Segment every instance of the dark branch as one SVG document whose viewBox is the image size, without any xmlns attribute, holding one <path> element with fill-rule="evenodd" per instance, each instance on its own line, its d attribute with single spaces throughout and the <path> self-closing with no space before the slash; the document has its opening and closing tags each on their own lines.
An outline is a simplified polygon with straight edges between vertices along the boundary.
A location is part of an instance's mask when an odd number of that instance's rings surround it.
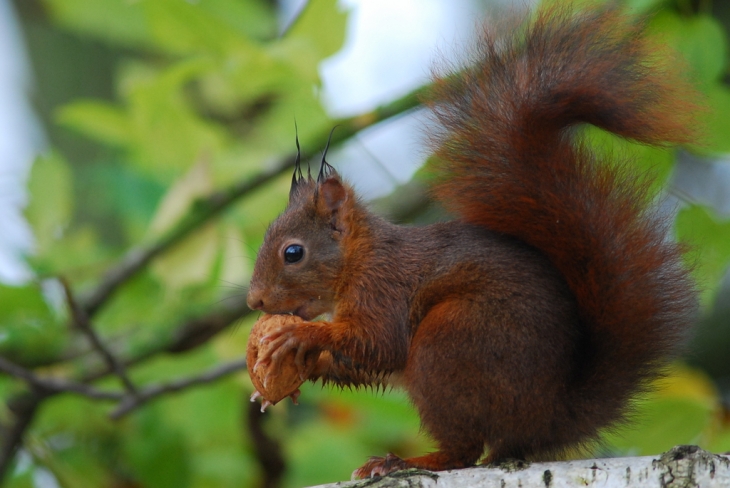
<svg viewBox="0 0 730 488">
<path fill-rule="evenodd" d="M 244 400 L 244 408 L 246 411 L 246 423 L 250 437 L 254 446 L 254 453 L 262 469 L 263 479 L 262 487 L 267 488 L 276 488 L 280 486 L 281 479 L 285 473 L 286 465 L 282 452 L 281 445 L 276 439 L 269 436 L 263 428 L 263 422 L 265 418 L 257 402 L 252 403 Z"/>
<path fill-rule="evenodd" d="M 182 324 L 172 335 L 172 339 L 152 346 L 134 356 L 120 360 L 126 368 L 140 363 L 160 353 L 169 353 L 174 354 L 188 351 L 204 344 L 238 320 L 243 318 L 252 312 L 242 300 L 233 307 L 219 310 L 203 316 L 191 319 Z M 92 382 L 113 373 L 108 366 L 107 367 L 87 374 L 80 379 L 84 383 Z"/>
<path fill-rule="evenodd" d="M 107 347 L 103 343 L 100 338 L 96 333 L 85 311 L 76 302 L 69 284 L 65 279 L 61 278 L 60 281 L 64 289 L 67 302 L 73 318 L 74 322 L 87 337 L 92 345 L 100 354 L 110 369 L 119 377 L 127 391 L 131 394 L 136 394 L 136 388 L 127 375 L 124 365 L 120 363 Z"/>
<path fill-rule="evenodd" d="M 74 393 L 94 399 L 101 400 L 121 400 L 124 396 L 123 394 L 99 390 L 89 385 L 73 381 L 54 378 L 43 377 L 36 374 L 1 357 L 0 358 L 0 370 L 15 377 L 23 380 L 39 393 L 48 396 L 59 393 L 68 392 Z"/>
<path fill-rule="evenodd" d="M 118 419 L 138 407 L 163 394 L 177 392 L 193 386 L 210 383 L 229 374 L 244 369 L 246 365 L 245 358 L 230 362 L 216 367 L 200 375 L 176 380 L 168 383 L 148 386 L 134 393 L 109 392 L 100 390 L 89 385 L 69 380 L 64 380 L 52 378 L 45 378 L 35 374 L 0 357 L 0 370 L 25 381 L 34 389 L 37 394 L 45 397 L 60 393 L 73 393 L 97 400 L 118 401 L 119 405 L 111 415 L 112 419 Z"/>
<path fill-rule="evenodd" d="M 12 461 L 18 448 L 22 443 L 25 432 L 30 425 L 39 406 L 46 396 L 38 392 L 29 392 L 22 395 L 19 395 L 8 401 L 7 406 L 12 415 L 11 424 L 7 426 L 0 424 L 0 487 L 9 470 Z"/>
<path fill-rule="evenodd" d="M 165 384 L 149 386 L 140 391 L 137 395 L 126 395 L 118 407 L 111 413 L 110 417 L 115 420 L 120 418 L 142 405 L 148 402 L 154 398 L 164 394 L 175 392 L 197 385 L 209 383 L 234 372 L 244 369 L 246 366 L 246 362 L 244 358 L 214 368 L 198 376 L 177 380 Z"/>
</svg>

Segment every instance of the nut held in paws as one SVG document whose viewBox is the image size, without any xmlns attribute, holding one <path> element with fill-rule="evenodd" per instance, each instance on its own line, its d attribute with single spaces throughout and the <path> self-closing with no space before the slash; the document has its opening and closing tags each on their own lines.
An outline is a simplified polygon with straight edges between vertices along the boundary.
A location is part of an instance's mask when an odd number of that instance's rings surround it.
<svg viewBox="0 0 730 488">
<path fill-rule="evenodd" d="M 261 338 L 276 331 L 283 326 L 304 322 L 300 317 L 289 315 L 271 315 L 265 314 L 254 324 L 249 337 L 247 349 L 247 361 L 249 374 L 254 386 L 264 399 L 271 404 L 275 404 L 295 392 L 303 382 L 300 377 L 300 373 L 295 364 L 295 352 L 292 351 L 284 357 L 278 370 L 272 372 L 273 363 L 263 364 L 253 371 L 254 366 L 260 354 L 266 352 L 269 345 L 259 343 Z M 267 375 L 270 375 L 266 387 L 263 385 Z"/>
</svg>

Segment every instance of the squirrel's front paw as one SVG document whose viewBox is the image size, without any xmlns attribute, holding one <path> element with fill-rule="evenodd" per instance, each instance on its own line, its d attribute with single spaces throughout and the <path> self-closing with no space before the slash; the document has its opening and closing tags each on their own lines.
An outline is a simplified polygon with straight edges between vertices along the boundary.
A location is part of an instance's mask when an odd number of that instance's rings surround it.
<svg viewBox="0 0 730 488">
<path fill-rule="evenodd" d="M 280 327 L 259 339 L 259 347 L 261 352 L 254 366 L 254 371 L 261 367 L 265 367 L 269 370 L 264 381 L 266 383 L 282 368 L 283 364 L 291 361 L 293 355 L 293 363 L 299 373 L 302 382 L 308 378 L 316 363 L 316 352 L 321 350 L 323 338 L 321 332 L 322 328 L 309 322 L 300 322 L 302 323 L 287 324 Z"/>
<path fill-rule="evenodd" d="M 255 324 L 250 336 L 247 352 L 247 358 L 250 376 L 256 390 L 252 396 L 252 402 L 261 397 L 262 403 L 262 412 L 267 407 L 278 402 L 289 395 L 296 404 L 299 393 L 299 387 L 308 377 L 315 365 L 317 358 L 313 355 L 305 355 L 302 363 L 296 364 L 296 353 L 294 349 L 282 349 L 280 344 L 275 340 L 263 339 L 268 336 L 277 336 L 282 332 L 287 331 L 304 323 L 301 319 L 287 315 L 265 315 Z"/>
</svg>

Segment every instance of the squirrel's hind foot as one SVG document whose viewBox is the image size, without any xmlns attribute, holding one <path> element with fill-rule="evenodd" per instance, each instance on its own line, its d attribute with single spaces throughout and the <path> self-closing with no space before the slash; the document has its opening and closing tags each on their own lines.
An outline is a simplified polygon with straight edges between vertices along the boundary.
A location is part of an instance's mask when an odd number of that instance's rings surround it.
<svg viewBox="0 0 730 488">
<path fill-rule="evenodd" d="M 384 457 L 371 457 L 364 465 L 353 472 L 352 479 L 361 479 L 387 475 L 396 471 L 413 468 L 431 471 L 441 471 L 451 469 L 458 469 L 473 466 L 477 459 L 469 456 L 469 460 L 455 458 L 442 451 L 438 451 L 423 456 L 405 459 L 403 459 L 391 453 Z"/>
<path fill-rule="evenodd" d="M 407 461 L 389 452 L 386 457 L 382 457 L 376 456 L 369 458 L 367 462 L 362 466 L 354 471 L 352 475 L 352 480 L 377 477 L 381 477 L 396 471 L 416 466 L 409 465 Z"/>
</svg>

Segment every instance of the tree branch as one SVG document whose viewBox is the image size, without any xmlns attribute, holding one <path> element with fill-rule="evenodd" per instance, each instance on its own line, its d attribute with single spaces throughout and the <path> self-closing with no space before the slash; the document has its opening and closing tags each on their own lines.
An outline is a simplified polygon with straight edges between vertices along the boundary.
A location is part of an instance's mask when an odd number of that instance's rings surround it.
<svg viewBox="0 0 730 488">
<path fill-rule="evenodd" d="M 35 374 L 35 373 L 11 362 L 0 356 L 0 370 L 15 377 L 23 380 L 45 397 L 58 393 L 69 392 L 74 393 L 94 399 L 101 400 L 121 400 L 124 394 L 99 390 L 89 385 L 69 380 L 64 380 L 53 378 L 45 378 Z"/>
<path fill-rule="evenodd" d="M 25 432 L 30 425 L 40 404 L 47 397 L 43 394 L 38 392 L 29 392 L 14 398 L 8 402 L 7 407 L 13 415 L 12 425 L 8 426 L 0 426 L 0 464 L 0 487 L 7 474 L 13 459 L 18 448 L 22 443 Z"/>
<path fill-rule="evenodd" d="M 286 464 L 280 443 L 275 439 L 267 435 L 263 427 L 263 421 L 265 418 L 265 414 L 261 412 L 260 405 L 256 402 L 245 401 L 243 407 L 246 411 L 246 421 L 245 423 L 248 427 L 248 433 L 253 443 L 254 447 L 253 451 L 262 469 L 263 481 L 260 485 L 264 488 L 276 488 L 280 486 L 280 483 L 286 469 Z"/>
<path fill-rule="evenodd" d="M 22 443 L 25 430 L 30 426 L 38 406 L 48 397 L 61 393 L 73 393 L 97 400 L 106 401 L 127 401 L 125 414 L 143 404 L 164 393 L 210 382 L 225 375 L 245 367 L 245 361 L 222 366 L 199 377 L 175 382 L 170 385 L 148 387 L 143 393 L 144 397 L 134 405 L 124 393 L 102 391 L 86 384 L 114 372 L 107 362 L 106 368 L 83 377 L 80 382 L 41 377 L 32 371 L 17 365 L 0 356 L 0 371 L 25 381 L 34 391 L 18 395 L 7 403 L 14 417 L 10 426 L 0 426 L 0 486 L 18 448 Z M 227 308 L 184 322 L 170 340 L 135 357 L 120 361 L 125 366 L 134 365 L 162 352 L 179 353 L 199 346 L 205 343 L 232 323 L 251 312 L 243 302 Z"/>
<path fill-rule="evenodd" d="M 168 353 L 175 354 L 185 352 L 203 345 L 232 324 L 253 312 L 247 306 L 242 300 L 234 306 L 225 308 L 200 317 L 193 318 L 185 322 L 177 328 L 169 341 L 164 341 L 138 353 L 134 356 L 120 359 L 121 363 L 127 368 L 140 363 L 160 353 Z M 79 380 L 83 383 L 93 382 L 114 372 L 108 366 L 88 373 Z"/>
<path fill-rule="evenodd" d="M 244 369 L 246 365 L 245 357 L 214 368 L 198 376 L 178 380 L 164 384 L 149 386 L 140 391 L 135 395 L 126 395 L 122 400 L 119 405 L 110 415 L 112 419 L 117 420 L 140 406 L 161 395 L 179 391 L 197 385 L 209 383 L 237 371 Z"/>
<path fill-rule="evenodd" d="M 116 401 L 120 404 L 110 416 L 114 419 L 118 419 L 142 405 L 162 395 L 213 382 L 223 377 L 246 367 L 245 358 L 216 367 L 198 376 L 180 379 L 169 383 L 149 386 L 140 391 L 127 393 L 102 391 L 91 386 L 68 380 L 62 380 L 42 377 L 1 357 L 0 358 L 0 370 L 8 374 L 23 380 L 31 386 L 32 391 L 16 396 L 8 402 L 8 408 L 12 413 L 14 418 L 9 426 L 0 425 L 0 486 L 8 470 L 18 448 L 22 443 L 25 432 L 30 425 L 40 404 L 48 397 L 61 393 L 75 393 L 95 400 Z"/>
<path fill-rule="evenodd" d="M 76 302 L 69 284 L 65 279 L 61 278 L 60 281 L 64 289 L 67 303 L 72 315 L 74 322 L 88 338 L 91 344 L 100 354 L 110 369 L 119 377 L 127 391 L 132 395 L 136 394 L 136 388 L 126 373 L 126 369 L 103 343 L 100 338 L 96 333 L 85 311 Z"/>
<path fill-rule="evenodd" d="M 193 386 L 210 383 L 230 374 L 246 368 L 246 362 L 244 358 L 221 365 L 199 375 L 180 379 L 167 383 L 148 386 L 133 393 L 112 392 L 100 390 L 89 385 L 69 380 L 63 380 L 52 378 L 44 378 L 32 372 L 10 362 L 0 356 L 0 370 L 25 381 L 43 398 L 60 393 L 73 393 L 97 400 L 116 401 L 120 403 L 111 415 L 111 419 L 118 419 L 138 407 L 163 394 L 177 392 Z"/>
<path fill-rule="evenodd" d="M 659 456 L 579 460 L 561 462 L 531 463 L 519 461 L 509 461 L 497 467 L 481 467 L 439 472 L 433 472 L 421 470 L 404 470 L 382 478 L 322 485 L 317 488 L 409 487 L 462 488 L 480 486 L 491 486 L 508 488 L 525 487 L 548 487 L 583 488 L 587 487 L 618 488 L 636 487 L 647 488 L 690 487 L 717 488 L 730 486 L 730 457 L 711 454 L 695 446 L 678 446 Z"/>
</svg>

